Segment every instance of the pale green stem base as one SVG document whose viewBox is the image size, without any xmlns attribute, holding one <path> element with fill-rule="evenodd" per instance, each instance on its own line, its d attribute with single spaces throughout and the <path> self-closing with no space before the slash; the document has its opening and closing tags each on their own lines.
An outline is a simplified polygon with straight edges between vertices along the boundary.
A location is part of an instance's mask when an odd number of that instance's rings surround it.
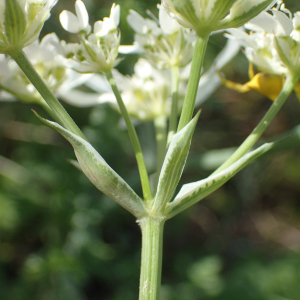
<svg viewBox="0 0 300 300">
<path fill-rule="evenodd" d="M 43 80 L 33 67 L 29 60 L 23 52 L 15 53 L 11 54 L 12 57 L 16 62 L 30 81 L 41 95 L 51 109 L 54 116 L 57 121 L 67 129 L 77 135 L 86 140 L 86 138 L 82 132 L 64 108 L 52 93 Z M 49 113 L 51 111 L 47 109 Z"/>
<path fill-rule="evenodd" d="M 202 38 L 198 37 L 196 43 L 193 57 L 192 62 L 191 70 L 187 90 L 181 115 L 177 131 L 179 131 L 186 125 L 187 125 L 192 118 L 193 113 L 200 79 L 205 54 L 209 37 L 209 36 Z"/>
<path fill-rule="evenodd" d="M 149 217 L 144 218 L 139 221 L 142 231 L 142 255 L 141 264 L 140 285 L 139 300 L 159 300 L 159 295 L 161 283 L 162 256 L 163 236 L 163 232 L 165 221 L 166 220 L 158 217 Z"/>
<path fill-rule="evenodd" d="M 170 120 L 168 135 L 167 140 L 167 144 L 169 145 L 171 141 L 172 137 L 176 132 L 177 128 L 178 110 L 179 94 L 178 96 L 179 80 L 179 75 L 180 75 L 179 71 L 179 67 L 175 66 L 177 67 L 172 67 L 171 72 L 172 84 L 172 102 Z"/>
<path fill-rule="evenodd" d="M 167 148 L 167 144 L 166 146 L 167 140 L 167 131 L 166 133 L 167 127 L 167 121 L 166 117 L 163 115 L 158 117 L 154 120 L 154 121 L 157 150 L 157 163 L 156 172 L 155 189 L 156 189 L 160 173 L 164 160 Z"/>
<path fill-rule="evenodd" d="M 106 73 L 106 76 L 110 84 L 120 109 L 122 115 L 124 119 L 127 126 L 128 131 L 134 150 L 138 166 L 140 176 L 144 199 L 147 200 L 152 200 L 152 194 L 148 175 L 143 155 L 139 140 L 135 129 L 131 120 L 128 112 L 118 88 L 113 76 L 112 71 Z"/>
<path fill-rule="evenodd" d="M 275 100 L 270 108 L 263 118 L 252 132 L 247 138 L 229 159 L 224 162 L 212 175 L 216 174 L 225 169 L 235 162 L 248 152 L 254 145 L 259 139 L 274 118 L 277 114 L 293 90 L 299 78 L 295 76 L 296 77 L 289 76 L 286 80 L 282 90 L 277 99 Z"/>
</svg>

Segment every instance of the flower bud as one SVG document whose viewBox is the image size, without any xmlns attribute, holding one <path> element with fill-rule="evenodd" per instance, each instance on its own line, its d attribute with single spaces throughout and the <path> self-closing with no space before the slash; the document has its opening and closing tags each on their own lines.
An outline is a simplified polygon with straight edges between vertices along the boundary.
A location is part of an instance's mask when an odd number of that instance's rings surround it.
<svg viewBox="0 0 300 300">
<path fill-rule="evenodd" d="M 206 1 L 198 0 L 162 0 L 163 5 L 173 18 L 174 18 L 184 27 L 193 29 L 197 32 L 198 36 L 203 37 L 209 35 L 211 32 L 232 27 L 240 27 L 254 17 L 277 2 L 277 0 L 204 0 Z"/>
<path fill-rule="evenodd" d="M 38 39 L 41 30 L 45 22 L 50 15 L 50 11 L 57 1 L 58 0 L 1 0 L 5 3 L 0 3 L 0 53 L 6 54 L 10 54 L 21 51 L 24 47 L 29 45 Z"/>
</svg>

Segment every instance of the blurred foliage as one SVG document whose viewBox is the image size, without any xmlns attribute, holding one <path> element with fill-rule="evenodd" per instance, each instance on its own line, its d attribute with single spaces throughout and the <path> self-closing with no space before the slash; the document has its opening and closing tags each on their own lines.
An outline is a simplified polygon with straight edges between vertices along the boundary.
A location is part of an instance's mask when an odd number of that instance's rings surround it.
<svg viewBox="0 0 300 300">
<path fill-rule="evenodd" d="M 138 298 L 138 289 L 140 254 L 140 231 L 133 217 L 93 187 L 87 179 L 66 160 L 75 158 L 71 148 L 59 135 L 44 127 L 31 112 L 31 108 L 41 111 L 39 107 L 30 106 L 17 102 L 5 103 L 0 101 L 0 171 L 5 170 L 7 176 L 0 176 L 0 299 L 11 300 L 129 300 Z M 254 300 L 300 300 L 300 184 L 300 162 L 299 151 L 294 150 L 271 156 L 248 167 L 222 188 L 194 207 L 167 222 L 165 233 L 162 300 L 233 300 L 237 299 Z M 252 92 L 241 95 L 221 87 L 202 107 L 203 111 L 193 140 L 191 153 L 194 158 L 197 153 L 238 145 L 255 126 L 270 105 L 270 101 Z M 134 156 L 126 131 L 119 129 L 119 114 L 108 107 L 100 106 L 88 109 L 80 109 L 64 105 L 108 163 L 140 194 L 140 185 Z M 299 124 L 300 106 L 293 94 L 264 135 L 265 139 L 279 135 Z M 127 45 L 133 41 L 133 35 L 125 20 L 128 10 L 133 8 L 145 16 L 145 8 L 155 12 L 156 1 L 129 0 L 120 2 L 122 9 L 122 42 Z M 74 1 L 59 1 L 44 29 L 43 34 L 54 31 L 62 38 L 69 40 L 69 36 L 61 30 L 57 17 L 63 9 L 74 10 Z M 142 124 L 137 127 L 144 151 L 149 153 L 147 163 L 150 170 L 155 165 L 153 144 L 154 136 L 152 124 Z M 242 82 L 247 82 L 247 62 L 241 53 L 224 71 L 228 78 Z M 112 3 L 108 1 L 85 0 L 89 12 L 93 12 L 91 23 L 108 15 Z M 226 41 L 221 35 L 214 35 L 211 40 L 206 62 L 208 67 Z M 184 171 L 182 182 L 197 180 L 209 174 L 208 170 L 192 168 Z M 120 66 L 120 71 L 130 73 L 136 57 L 130 55 Z M 290 0 L 285 2 L 292 11 L 300 10 L 298 1 Z"/>
</svg>

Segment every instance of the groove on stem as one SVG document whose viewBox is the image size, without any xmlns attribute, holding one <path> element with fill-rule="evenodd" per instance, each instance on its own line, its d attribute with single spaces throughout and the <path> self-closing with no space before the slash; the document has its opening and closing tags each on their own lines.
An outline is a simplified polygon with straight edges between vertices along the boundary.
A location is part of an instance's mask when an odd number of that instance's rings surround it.
<svg viewBox="0 0 300 300">
<path fill-rule="evenodd" d="M 165 218 L 159 217 L 154 217 L 148 216 L 138 221 L 141 227 L 142 233 L 142 251 L 141 266 L 140 281 L 139 300 L 158 300 L 160 291 L 161 283 L 162 256 L 163 238 L 163 231 L 165 222 Z"/>
</svg>

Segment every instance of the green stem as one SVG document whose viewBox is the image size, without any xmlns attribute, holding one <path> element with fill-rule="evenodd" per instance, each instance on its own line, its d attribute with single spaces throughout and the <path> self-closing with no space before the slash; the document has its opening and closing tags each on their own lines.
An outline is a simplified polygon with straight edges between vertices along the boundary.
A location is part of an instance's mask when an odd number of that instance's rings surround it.
<svg viewBox="0 0 300 300">
<path fill-rule="evenodd" d="M 161 283 L 162 255 L 163 236 L 163 232 L 165 220 L 159 217 L 155 218 L 149 216 L 139 220 L 141 226 L 142 232 L 142 255 L 141 264 L 140 285 L 139 300 L 159 300 L 159 295 Z"/>
<path fill-rule="evenodd" d="M 175 66 L 171 69 L 172 81 L 171 86 L 172 84 L 172 102 L 170 120 L 168 136 L 168 140 L 167 142 L 169 146 L 172 137 L 176 132 L 177 126 L 178 106 L 179 97 L 178 93 L 179 83 L 179 66 Z"/>
<path fill-rule="evenodd" d="M 184 126 L 188 124 L 192 117 L 194 109 L 196 97 L 200 80 L 202 67 L 209 37 L 209 36 L 204 38 L 198 37 L 196 43 L 192 62 L 191 71 L 186 94 L 182 111 L 177 131 L 181 130 Z"/>
<path fill-rule="evenodd" d="M 49 116 L 53 118 L 53 120 L 57 121 L 56 122 L 60 123 L 60 121 L 57 117 L 57 116 L 49 106 L 44 100 L 40 101 L 37 103 L 47 112 Z"/>
<path fill-rule="evenodd" d="M 131 120 L 127 110 L 117 86 L 111 71 L 105 73 L 110 84 L 119 106 L 122 115 L 124 119 L 128 129 L 129 134 L 134 150 L 139 170 L 144 199 L 147 200 L 152 200 L 152 194 L 148 175 L 143 155 L 137 134 Z"/>
<path fill-rule="evenodd" d="M 155 131 L 157 150 L 157 163 L 156 174 L 155 187 L 156 189 L 157 185 L 160 173 L 164 160 L 167 148 L 166 125 L 167 121 L 165 116 L 161 115 L 154 120 Z"/>
<path fill-rule="evenodd" d="M 11 54 L 12 57 L 16 62 L 22 70 L 27 77 L 35 87 L 40 94 L 47 103 L 53 112 L 60 124 L 61 124 L 67 129 L 77 135 L 86 140 L 86 138 L 82 132 L 64 108 L 52 93 L 38 73 L 36 71 L 22 50 L 21 52 Z"/>
<path fill-rule="evenodd" d="M 277 98 L 273 103 L 266 114 L 252 132 L 236 151 L 232 155 L 229 159 L 224 162 L 212 175 L 213 175 L 225 169 L 235 162 L 244 155 L 251 149 L 261 136 L 274 118 L 277 114 L 283 105 L 294 88 L 299 78 L 298 76 L 288 76 L 281 92 Z"/>
</svg>

